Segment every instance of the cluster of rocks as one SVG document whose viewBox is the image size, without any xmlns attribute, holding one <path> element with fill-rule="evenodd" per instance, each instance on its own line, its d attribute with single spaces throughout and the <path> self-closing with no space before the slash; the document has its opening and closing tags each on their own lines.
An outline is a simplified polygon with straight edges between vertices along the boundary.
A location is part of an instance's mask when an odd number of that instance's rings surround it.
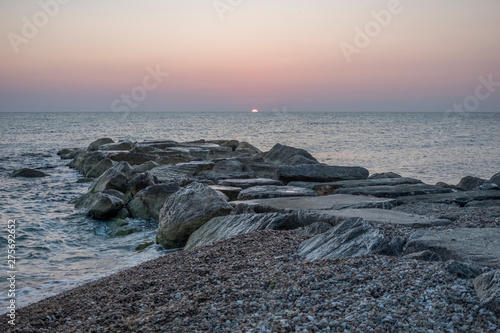
<svg viewBox="0 0 500 333">
<path fill-rule="evenodd" d="M 263 152 L 248 143 L 234 140 L 225 140 L 183 142 L 163 141 L 137 142 L 118 142 L 105 138 L 91 143 L 87 150 L 77 149 L 63 149 L 58 154 L 63 158 L 73 160 L 68 164 L 93 180 L 88 193 L 75 200 L 75 205 L 84 210 L 88 216 L 101 220 L 132 217 L 159 221 L 156 242 L 167 248 L 193 248 L 208 245 L 254 231 L 265 230 L 295 230 L 300 235 L 310 237 L 299 246 L 299 255 L 307 260 L 334 259 L 372 255 L 382 255 L 414 260 L 443 262 L 443 268 L 461 278 L 475 278 L 476 289 L 483 306 L 499 314 L 499 296 L 500 252 L 500 223 L 500 172 L 488 180 L 467 176 L 455 186 L 444 184 L 428 185 L 416 179 L 402 177 L 391 172 L 369 176 L 369 171 L 361 167 L 330 166 L 319 162 L 305 150 L 277 144 L 269 152 Z M 482 216 L 476 223 L 468 223 L 464 217 L 480 209 Z M 454 209 L 454 214 L 441 214 L 443 209 Z M 442 209 L 434 210 L 437 204 Z"/>
</svg>

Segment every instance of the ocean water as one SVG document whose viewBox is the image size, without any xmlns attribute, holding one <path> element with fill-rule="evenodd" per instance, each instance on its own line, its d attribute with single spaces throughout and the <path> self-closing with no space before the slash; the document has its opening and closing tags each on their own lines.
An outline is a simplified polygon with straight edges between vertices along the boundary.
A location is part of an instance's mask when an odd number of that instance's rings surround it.
<svg viewBox="0 0 500 333">
<path fill-rule="evenodd" d="M 463 176 L 472 175 L 487 178 L 500 171 L 500 113 L 453 113 L 447 114 L 425 113 L 291 113 L 278 111 L 263 113 L 0 113 L 0 215 L 2 226 L 0 236 L 3 276 L 0 280 L 0 314 L 7 304 L 7 220 L 16 218 L 16 293 L 18 305 L 26 305 L 77 285 L 163 255 L 167 252 L 155 245 L 139 252 L 133 250 L 137 244 L 154 239 L 156 224 L 150 221 L 130 220 L 130 224 L 142 231 L 123 237 L 111 237 L 115 228 L 113 224 L 89 219 L 69 204 L 70 200 L 86 192 L 89 184 L 76 184 L 79 173 L 65 166 L 70 161 L 58 159 L 57 150 L 68 147 L 87 147 L 90 142 L 101 137 L 134 141 L 160 139 L 187 141 L 198 139 L 236 139 L 249 142 L 263 150 L 269 150 L 276 142 L 306 149 L 321 161 L 332 165 L 363 166 L 372 173 L 390 171 L 417 178 L 431 184 L 441 181 L 456 184 Z M 40 179 L 11 178 L 11 172 L 22 167 L 41 168 L 51 176 Z"/>
</svg>

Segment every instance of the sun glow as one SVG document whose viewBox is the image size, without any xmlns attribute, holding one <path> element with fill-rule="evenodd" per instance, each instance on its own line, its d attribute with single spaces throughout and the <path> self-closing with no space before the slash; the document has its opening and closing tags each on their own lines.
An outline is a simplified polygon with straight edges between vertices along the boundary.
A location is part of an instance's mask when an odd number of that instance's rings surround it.
<svg viewBox="0 0 500 333">
<path fill-rule="evenodd" d="M 254 113 L 258 113 L 259 111 L 256 109 L 254 109 L 250 112 Z"/>
</svg>

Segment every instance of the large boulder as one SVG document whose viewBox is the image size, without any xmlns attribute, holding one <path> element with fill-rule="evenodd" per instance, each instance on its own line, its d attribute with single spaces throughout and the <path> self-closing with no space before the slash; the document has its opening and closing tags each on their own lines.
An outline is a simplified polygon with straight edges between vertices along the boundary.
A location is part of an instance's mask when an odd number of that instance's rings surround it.
<svg viewBox="0 0 500 333">
<path fill-rule="evenodd" d="M 107 158 L 102 152 L 92 151 L 91 152 L 87 152 L 77 155 L 74 159 L 70 164 L 70 168 L 71 166 L 85 175 L 101 161 Z"/>
<path fill-rule="evenodd" d="M 210 142 L 215 143 L 225 147 L 231 147 L 232 150 L 235 151 L 239 145 L 241 143 L 237 140 L 227 140 L 229 141 L 221 140 L 215 140 Z"/>
<path fill-rule="evenodd" d="M 27 168 L 23 168 L 23 169 L 16 170 L 10 175 L 13 177 L 17 177 L 34 178 L 45 177 L 49 176 L 49 175 L 41 171 L 34 169 Z"/>
<path fill-rule="evenodd" d="M 133 171 L 130 165 L 126 162 L 120 162 L 113 167 L 109 169 L 105 172 L 98 178 L 96 180 L 89 190 L 92 193 L 101 192 L 108 189 L 111 189 L 126 193 L 128 186 L 128 178 L 132 175 Z"/>
<path fill-rule="evenodd" d="M 214 168 L 215 164 L 214 162 L 210 161 L 201 160 L 199 161 L 192 161 L 184 163 L 180 163 L 176 165 L 177 168 L 182 169 L 189 170 L 190 175 L 191 174 L 197 174 L 202 173 L 209 172 Z"/>
<path fill-rule="evenodd" d="M 153 161 L 149 161 L 142 164 L 133 166 L 133 168 L 136 172 L 143 173 L 153 169 L 160 166 L 161 165 Z"/>
<path fill-rule="evenodd" d="M 240 173 L 244 171 L 244 167 L 243 163 L 235 159 L 228 159 L 230 160 L 225 160 L 217 162 L 214 166 L 212 170 L 215 173 L 230 173 L 228 174 Z"/>
<path fill-rule="evenodd" d="M 246 170 L 255 174 L 257 177 L 262 178 L 272 178 L 274 177 L 279 166 L 274 164 L 258 162 L 249 162 L 245 164 L 245 166 Z"/>
<path fill-rule="evenodd" d="M 454 260 L 467 263 L 472 263 L 481 266 L 488 266 L 496 268 L 500 268 L 500 244 L 497 239 L 500 239 L 500 228 L 458 228 L 449 230 L 422 230 L 412 235 L 405 246 L 404 250 L 406 254 L 427 250 L 432 251 L 439 255 L 443 261 Z"/>
<path fill-rule="evenodd" d="M 285 182 L 299 181 L 318 182 L 326 182 L 346 180 L 368 179 L 369 171 L 361 167 L 353 167 L 331 166 L 324 164 L 304 164 L 302 165 L 289 166 L 287 165 L 280 166 L 277 171 L 277 178 Z"/>
<path fill-rule="evenodd" d="M 473 201 L 477 202 L 481 201 L 490 200 L 500 200 L 500 191 L 496 190 L 482 190 L 480 191 L 461 191 L 449 193 L 426 194 L 418 195 L 411 195 L 400 197 L 398 197 L 398 204 L 425 203 L 433 203 L 452 204 L 456 204 L 462 207 Z"/>
<path fill-rule="evenodd" d="M 477 295 L 480 301 L 481 306 L 486 308 L 493 312 L 498 316 L 500 315 L 500 270 L 496 270 L 481 275 L 474 280 L 474 287 Z"/>
<path fill-rule="evenodd" d="M 377 228 L 374 225 L 359 218 L 352 218 L 331 229 L 328 231 L 303 242 L 300 246 L 298 254 L 305 257 L 309 260 L 320 259 L 333 259 L 371 254 L 381 254 L 392 255 L 393 251 L 390 240 Z"/>
<path fill-rule="evenodd" d="M 328 223 L 324 222 L 316 222 L 314 223 L 300 228 L 296 230 L 296 234 L 299 236 L 304 237 L 310 237 L 318 235 L 326 232 L 332 228 L 332 225 Z"/>
<path fill-rule="evenodd" d="M 109 154 L 109 158 L 110 158 L 115 161 L 119 162 L 123 161 L 128 162 L 131 166 L 135 165 L 139 165 L 145 163 L 149 161 L 153 161 L 157 159 L 157 156 L 150 154 L 135 153 L 125 152 L 117 152 L 119 153 Z"/>
<path fill-rule="evenodd" d="M 276 230 L 292 230 L 304 226 L 297 217 L 291 214 L 270 213 L 268 214 L 253 214 L 231 215 L 213 218 L 206 223 L 197 230 L 191 234 L 185 248 L 190 248 L 212 244 L 216 242 L 243 234 L 258 230 L 263 230 L 267 229 Z"/>
<path fill-rule="evenodd" d="M 219 216 L 227 215 L 231 212 L 232 208 L 227 202 L 222 194 L 212 189 L 207 185 L 199 183 L 191 183 L 185 188 L 171 195 L 161 210 L 159 218 L 159 224 L 156 238 L 156 242 L 168 248 L 177 248 L 185 245 L 190 235 L 208 221 L 213 218 Z"/>
<path fill-rule="evenodd" d="M 278 143 L 269 151 L 264 154 L 263 157 L 265 162 L 270 163 L 281 165 L 296 165 L 299 163 L 301 164 L 318 163 L 316 159 L 309 153 L 305 150 L 292 147 L 284 145 Z M 303 158 L 297 158 L 297 156 L 301 156 Z M 303 159 L 307 159 L 307 163 L 303 163 L 306 161 Z"/>
<path fill-rule="evenodd" d="M 401 178 L 402 176 L 393 172 L 386 172 L 382 173 L 376 173 L 370 176 L 368 179 L 390 179 Z"/>
<path fill-rule="evenodd" d="M 489 183 L 498 184 L 496 185 L 500 186 L 500 172 L 491 177 L 491 180 L 490 178 Z"/>
<path fill-rule="evenodd" d="M 174 182 L 181 183 L 190 177 L 194 176 L 198 170 L 198 166 L 188 163 L 182 163 L 178 165 L 164 165 L 147 171 L 147 173 L 157 178 L 159 182 L 163 183 L 167 183 Z"/>
<path fill-rule="evenodd" d="M 240 142 L 236 148 L 235 150 L 237 153 L 246 154 L 258 154 L 262 152 L 259 149 L 252 145 L 247 142 Z"/>
<path fill-rule="evenodd" d="M 104 144 L 99 147 L 99 150 L 110 151 L 114 151 L 131 150 L 133 147 L 134 146 L 132 142 L 126 141 L 120 141 L 122 142 L 114 143 Z"/>
<path fill-rule="evenodd" d="M 101 138 L 97 140 L 96 140 L 89 145 L 87 150 L 90 151 L 94 151 L 98 150 L 100 146 L 107 144 L 114 143 L 114 141 L 112 139 L 108 138 Z"/>
<path fill-rule="evenodd" d="M 470 264 L 456 261 L 454 260 L 449 260 L 444 264 L 445 269 L 451 274 L 463 279 L 473 279 L 477 277 L 483 273 L 481 268 L 475 265 Z"/>
<path fill-rule="evenodd" d="M 182 189 L 177 183 L 166 183 L 162 184 L 152 185 L 138 192 L 134 198 L 129 203 L 127 207 L 133 217 L 143 219 L 153 219 L 159 222 L 159 217 L 161 209 L 171 195 Z"/>
<path fill-rule="evenodd" d="M 135 174 L 130 180 L 128 183 L 128 193 L 131 197 L 135 196 L 138 192 L 144 189 L 157 183 L 157 179 L 153 176 L 147 173 L 138 173 L 140 174 Z"/>
<path fill-rule="evenodd" d="M 248 188 L 241 191 L 238 195 L 237 200 L 242 200 L 263 199 L 267 198 L 290 197 L 317 196 L 316 191 L 308 189 L 299 187 L 287 186 L 282 186 L 268 185 L 266 186 L 257 186 Z"/>
<path fill-rule="evenodd" d="M 194 159 L 193 158 L 187 154 L 171 154 L 173 155 L 160 156 L 156 158 L 155 162 L 161 165 L 172 165 L 188 162 Z"/>
<path fill-rule="evenodd" d="M 467 191 L 470 191 L 487 182 L 486 180 L 476 177 L 471 176 L 467 176 L 462 178 L 460 182 L 456 185 L 456 188 Z"/>
<path fill-rule="evenodd" d="M 79 148 L 65 148 L 58 151 L 57 156 L 58 154 L 61 158 L 62 159 L 73 159 L 78 155 L 81 153 L 85 152 L 83 149 Z"/>
<path fill-rule="evenodd" d="M 76 208 L 86 210 L 86 215 L 92 218 L 100 220 L 108 220 L 116 216 L 121 209 L 124 208 L 127 202 L 127 197 L 123 194 L 114 190 L 106 190 L 106 191 L 95 193 L 88 193 L 76 201 Z"/>
<path fill-rule="evenodd" d="M 87 172 L 86 176 L 90 178 L 97 178 L 99 177 L 106 171 L 110 168 L 114 166 L 114 162 L 110 159 L 109 158 L 105 158 L 98 163 L 88 172 Z"/>
</svg>

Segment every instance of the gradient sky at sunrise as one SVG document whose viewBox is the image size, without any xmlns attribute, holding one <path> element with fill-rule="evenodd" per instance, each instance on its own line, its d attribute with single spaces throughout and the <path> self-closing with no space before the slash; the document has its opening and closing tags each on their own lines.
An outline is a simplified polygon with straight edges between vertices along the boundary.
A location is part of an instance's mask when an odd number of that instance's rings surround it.
<svg viewBox="0 0 500 333">
<path fill-rule="evenodd" d="M 371 12 L 386 9 L 391 1 L 289 0 L 220 0 L 112 0 L 72 0 L 60 7 L 58 12 L 25 43 L 18 45 L 18 54 L 11 45 L 12 33 L 21 36 L 26 17 L 30 22 L 42 10 L 39 3 L 51 3 L 57 0 L 7 0 L 0 3 L 0 111 L 111 111 L 111 103 L 142 83 L 147 74 L 146 67 L 158 68 L 170 74 L 133 110 L 138 111 L 249 111 L 256 107 L 262 111 L 285 108 L 289 111 L 445 111 L 474 93 L 480 76 L 486 77 L 491 74 L 500 83 L 500 0 L 401 0 L 401 13 L 392 16 L 390 23 L 371 39 L 370 45 L 360 49 L 349 64 L 339 46 L 343 42 L 354 46 L 355 27 L 361 28 L 374 19 Z M 500 111 L 500 86 L 489 98 L 481 102 L 478 111 Z M 214 4 L 232 3 L 237 5 L 220 15 Z"/>
</svg>

